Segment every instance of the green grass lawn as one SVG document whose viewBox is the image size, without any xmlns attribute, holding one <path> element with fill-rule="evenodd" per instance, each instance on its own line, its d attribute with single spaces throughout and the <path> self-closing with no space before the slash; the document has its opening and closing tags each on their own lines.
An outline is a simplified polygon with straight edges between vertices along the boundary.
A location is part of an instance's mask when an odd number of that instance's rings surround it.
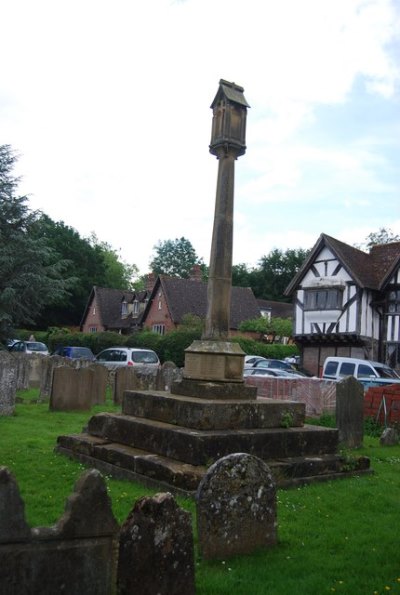
<svg viewBox="0 0 400 595">
<path fill-rule="evenodd" d="M 400 446 L 380 447 L 378 439 L 365 436 L 364 447 L 356 452 L 370 457 L 375 474 L 307 486 L 296 489 L 278 491 L 278 546 L 254 554 L 216 562 L 204 562 L 197 555 L 196 568 L 197 595 L 261 595 L 324 594 L 369 595 L 400 592 Z M 69 413 L 49 412 L 47 404 L 39 404 L 34 401 L 35 391 L 21 393 L 24 402 L 17 405 L 15 417 L 0 417 L 0 464 L 8 467 L 16 477 L 25 505 L 27 519 L 31 526 L 48 525 L 55 523 L 64 510 L 65 501 L 84 467 L 54 452 L 57 435 L 80 432 L 92 413 L 117 410 L 111 402 L 93 409 L 91 413 Z M 156 492 L 127 481 L 119 481 L 106 477 L 115 516 L 121 524 L 137 498 Z M 195 515 L 194 502 L 178 498 L 180 505 Z"/>
</svg>

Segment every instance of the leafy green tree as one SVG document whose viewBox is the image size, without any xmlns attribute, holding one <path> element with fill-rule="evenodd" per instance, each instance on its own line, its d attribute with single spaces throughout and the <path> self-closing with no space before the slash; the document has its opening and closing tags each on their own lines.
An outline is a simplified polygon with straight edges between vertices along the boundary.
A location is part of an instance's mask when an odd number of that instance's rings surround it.
<svg viewBox="0 0 400 595">
<path fill-rule="evenodd" d="M 232 266 L 232 285 L 242 287 L 251 287 L 252 280 L 253 274 L 253 270 L 248 268 L 248 266 L 244 263 L 240 263 Z"/>
<path fill-rule="evenodd" d="M 29 210 L 27 196 L 17 196 L 18 178 L 14 177 L 12 172 L 16 162 L 16 157 L 9 145 L 0 145 L 0 335 L 3 339 L 10 334 L 13 327 L 25 325 L 34 326 L 40 314 L 48 307 L 60 300 L 65 299 L 72 280 L 65 275 L 66 264 L 64 260 L 54 258 L 54 253 L 45 238 L 33 238 L 31 231 L 37 215 Z"/>
<path fill-rule="evenodd" d="M 262 335 L 271 335 L 281 337 L 289 337 L 292 335 L 293 327 L 292 321 L 288 319 L 276 317 L 269 319 L 265 317 L 260 317 L 256 319 L 244 321 L 239 325 L 239 330 L 244 332 L 247 331 L 256 332 Z"/>
<path fill-rule="evenodd" d="M 66 225 L 62 221 L 56 222 L 42 212 L 32 227 L 32 236 L 39 240 L 44 239 L 53 250 L 53 262 L 62 259 L 67 262 L 66 274 L 75 278 L 75 282 L 68 296 L 46 311 L 46 317 L 42 319 L 41 324 L 53 326 L 72 325 L 79 325 L 86 303 L 93 285 L 103 286 L 105 282 L 106 267 L 101 249 L 91 246 L 88 240 L 83 239 L 75 229 Z"/>
<path fill-rule="evenodd" d="M 234 265 L 232 268 L 232 282 L 233 286 L 251 287 L 256 297 L 268 300 L 280 301 L 284 302 L 289 300 L 284 295 L 284 291 L 307 257 L 309 250 L 300 249 L 289 249 L 285 251 L 278 249 L 274 249 L 267 255 L 262 257 L 259 262 L 257 268 L 250 269 L 244 264 Z"/>
<path fill-rule="evenodd" d="M 371 232 L 366 238 L 366 248 L 369 249 L 375 245 L 379 245 L 394 242 L 400 242 L 400 236 L 393 233 L 391 229 L 387 229 L 382 227 L 376 232 Z"/>
<path fill-rule="evenodd" d="M 278 249 L 274 249 L 267 255 L 262 257 L 259 263 L 259 267 L 258 272 L 254 279 L 254 292 L 257 297 L 269 300 L 284 301 L 289 301 L 284 295 L 285 289 L 296 274 L 308 255 L 308 251 L 301 248 L 297 249 L 288 249 L 285 251 Z"/>
<path fill-rule="evenodd" d="M 90 238 L 82 238 L 76 230 L 61 221 L 55 222 L 42 212 L 32 227 L 32 232 L 36 238 L 45 238 L 54 251 L 54 260 L 61 259 L 67 262 L 67 274 L 75 277 L 75 283 L 70 293 L 65 299 L 46 311 L 46 320 L 43 319 L 42 324 L 58 326 L 63 325 L 79 325 L 91 290 L 94 285 L 118 289 L 131 289 L 134 277 L 137 273 L 137 266 L 129 265 L 120 260 L 116 251 L 107 242 L 100 242 L 94 233 Z"/>
<path fill-rule="evenodd" d="M 195 250 L 191 243 L 188 239 L 183 237 L 173 240 L 168 240 L 161 242 L 154 246 L 155 255 L 150 263 L 150 267 L 153 272 L 157 274 L 164 274 L 184 278 L 188 278 L 193 267 L 195 264 L 203 265 L 202 259 L 198 258 Z"/>
<path fill-rule="evenodd" d="M 99 241 L 96 235 L 93 232 L 90 237 L 90 243 L 94 249 L 100 249 L 105 265 L 105 286 L 110 288 L 119 289 L 132 289 L 137 286 L 139 268 L 134 264 L 129 264 L 120 259 L 117 251 L 108 243 Z"/>
</svg>

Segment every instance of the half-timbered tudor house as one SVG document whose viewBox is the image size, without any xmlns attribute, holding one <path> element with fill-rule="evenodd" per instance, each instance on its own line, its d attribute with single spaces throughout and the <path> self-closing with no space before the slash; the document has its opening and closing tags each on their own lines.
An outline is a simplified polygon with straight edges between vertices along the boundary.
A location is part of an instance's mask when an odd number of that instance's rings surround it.
<svg viewBox="0 0 400 595">
<path fill-rule="evenodd" d="M 301 349 L 304 368 L 315 374 L 319 374 L 326 356 L 347 356 L 381 361 L 395 368 L 400 368 L 400 242 L 373 246 L 368 254 L 322 233 L 303 265 L 286 290 L 285 294 L 293 297 L 294 311 L 294 339 Z"/>
</svg>

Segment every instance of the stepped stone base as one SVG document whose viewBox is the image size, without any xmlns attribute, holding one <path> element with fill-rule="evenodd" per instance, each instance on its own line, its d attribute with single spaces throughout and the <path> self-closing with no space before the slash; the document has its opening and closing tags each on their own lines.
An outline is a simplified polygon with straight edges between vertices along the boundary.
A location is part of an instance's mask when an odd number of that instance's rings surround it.
<svg viewBox="0 0 400 595">
<path fill-rule="evenodd" d="M 121 414 L 101 413 L 90 418 L 86 433 L 58 437 L 57 450 L 114 476 L 138 480 L 147 485 L 161 487 L 177 493 L 193 494 L 209 466 L 218 459 L 231 453 L 244 452 L 257 456 L 268 463 L 279 486 L 293 485 L 314 480 L 329 479 L 349 475 L 349 468 L 358 473 L 368 471 L 369 461 L 365 459 L 351 465 L 337 454 L 338 430 L 304 424 L 305 406 L 300 403 L 264 399 L 248 400 L 213 400 L 167 393 L 162 391 L 125 391 Z"/>
</svg>

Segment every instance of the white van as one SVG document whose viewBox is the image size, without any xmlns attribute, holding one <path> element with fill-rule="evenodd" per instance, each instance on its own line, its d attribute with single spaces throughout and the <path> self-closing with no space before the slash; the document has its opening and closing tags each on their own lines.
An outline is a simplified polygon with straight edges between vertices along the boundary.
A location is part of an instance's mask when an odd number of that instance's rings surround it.
<svg viewBox="0 0 400 595">
<path fill-rule="evenodd" d="M 322 379 L 340 380 L 346 376 L 353 376 L 363 384 L 369 386 L 376 386 L 380 385 L 400 383 L 400 377 L 393 369 L 386 365 L 378 362 L 347 357 L 327 357 L 324 363 L 322 375 Z"/>
</svg>

